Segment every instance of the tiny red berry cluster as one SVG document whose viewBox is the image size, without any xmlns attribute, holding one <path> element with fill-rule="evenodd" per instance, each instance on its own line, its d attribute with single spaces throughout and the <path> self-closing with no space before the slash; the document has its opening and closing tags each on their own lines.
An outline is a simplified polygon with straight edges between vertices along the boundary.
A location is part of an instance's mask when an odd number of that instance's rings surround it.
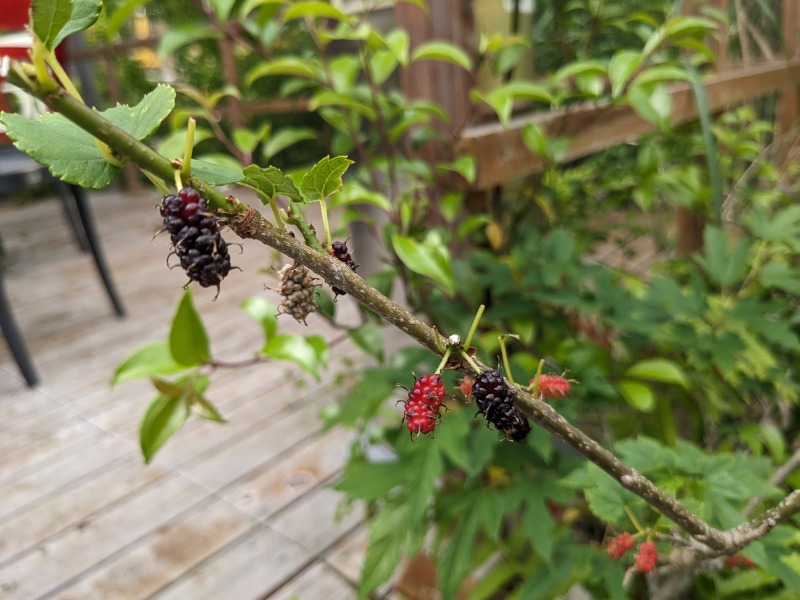
<svg viewBox="0 0 800 600">
<path fill-rule="evenodd" d="M 479 374 L 472 387 L 472 394 L 476 401 L 480 413 L 490 423 L 505 434 L 508 439 L 519 442 L 523 441 L 531 430 L 527 419 L 515 406 L 513 392 L 507 387 L 501 374 L 496 369 Z"/>
<path fill-rule="evenodd" d="M 208 211 L 205 199 L 201 198 L 193 187 L 185 187 L 179 191 L 178 195 L 167 195 L 163 197 L 160 210 L 165 230 L 170 233 L 173 246 L 172 254 L 178 255 L 181 266 L 192 281 L 196 281 L 203 287 L 216 286 L 219 292 L 219 284 L 230 271 L 231 265 L 227 245 L 220 235 L 218 219 L 214 214 Z"/>
<path fill-rule="evenodd" d="M 638 553 L 635 560 L 634 568 L 637 572 L 644 573 L 648 573 L 654 569 L 658 560 L 658 553 L 654 541 L 645 541 L 640 545 Z"/>
<path fill-rule="evenodd" d="M 404 418 L 408 430 L 413 434 L 428 434 L 433 432 L 439 419 L 439 410 L 445 397 L 446 392 L 440 375 L 435 374 L 431 375 L 424 375 L 416 378 L 413 387 L 409 392 L 404 408 Z"/>
<path fill-rule="evenodd" d="M 543 397 L 548 398 L 563 398 L 570 392 L 570 381 L 561 376 L 560 375 L 541 374 L 539 377 L 539 390 Z"/>
<path fill-rule="evenodd" d="M 337 259 L 345 263 L 351 270 L 355 272 L 359 266 L 354 261 L 349 251 L 345 242 L 336 241 L 332 243 L 331 248 L 327 251 Z M 335 286 L 331 286 L 335 296 L 344 295 L 347 293 Z"/>
<path fill-rule="evenodd" d="M 607 551 L 609 557 L 616 559 L 620 558 L 630 550 L 635 545 L 635 541 L 630 533 L 625 532 L 612 539 L 608 544 Z"/>
</svg>

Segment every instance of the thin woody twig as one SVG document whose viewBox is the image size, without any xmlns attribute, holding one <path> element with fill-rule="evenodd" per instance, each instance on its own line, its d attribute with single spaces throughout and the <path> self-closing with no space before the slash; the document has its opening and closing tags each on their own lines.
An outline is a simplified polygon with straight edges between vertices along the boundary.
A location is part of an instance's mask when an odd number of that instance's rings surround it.
<svg viewBox="0 0 800 600">
<path fill-rule="evenodd" d="M 781 522 L 800 512 L 800 491 L 794 491 L 778 504 L 752 520 L 726 531 L 714 528 L 688 510 L 675 499 L 569 422 L 541 398 L 532 396 L 522 387 L 508 383 L 519 407 L 535 422 L 561 439 L 610 475 L 624 487 L 640 497 L 660 513 L 672 520 L 699 543 L 698 557 L 734 553 L 749 543 L 765 535 Z M 442 355 L 435 342 L 434 329 L 370 286 L 343 263 L 306 245 L 268 222 L 261 214 L 231 197 L 222 194 L 198 179 L 199 184 L 210 205 L 227 213 L 227 222 L 231 229 L 241 237 L 255 239 L 298 261 L 319 275 L 328 283 L 342 289 L 363 305 L 436 354 Z M 19 85 L 95 137 L 106 143 L 120 156 L 136 163 L 139 167 L 165 179 L 171 179 L 175 169 L 171 162 L 61 90 L 43 90 L 18 77 L 13 83 Z M 457 368 L 465 372 L 472 372 L 474 367 L 462 362 Z M 475 362 L 479 370 L 489 370 L 488 366 Z"/>
</svg>

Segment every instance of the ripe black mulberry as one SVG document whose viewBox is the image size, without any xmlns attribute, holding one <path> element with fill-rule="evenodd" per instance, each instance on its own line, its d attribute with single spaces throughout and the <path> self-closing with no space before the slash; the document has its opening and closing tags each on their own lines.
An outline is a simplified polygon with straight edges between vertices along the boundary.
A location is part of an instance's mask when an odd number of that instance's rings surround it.
<svg viewBox="0 0 800 600">
<path fill-rule="evenodd" d="M 505 434 L 507 438 L 513 441 L 523 441 L 531 430 L 527 419 L 515 405 L 513 392 L 506 385 L 501 374 L 496 369 L 479 374 L 472 388 L 472 392 L 479 410 L 486 420 Z"/>
<path fill-rule="evenodd" d="M 355 272 L 359 266 L 354 261 L 349 251 L 345 242 L 336 241 L 332 243 L 331 248 L 328 250 L 331 255 L 348 265 L 351 270 Z M 347 293 L 335 286 L 331 286 L 336 298 Z"/>
<path fill-rule="evenodd" d="M 173 248 L 172 253 L 178 257 L 181 266 L 192 281 L 196 281 L 203 287 L 216 286 L 219 294 L 220 283 L 231 269 L 230 258 L 227 245 L 220 235 L 218 219 L 214 214 L 208 211 L 205 199 L 201 198 L 193 187 L 185 187 L 176 195 L 165 195 L 160 206 L 160 213 L 163 218 L 164 229 L 170 233 Z"/>
</svg>

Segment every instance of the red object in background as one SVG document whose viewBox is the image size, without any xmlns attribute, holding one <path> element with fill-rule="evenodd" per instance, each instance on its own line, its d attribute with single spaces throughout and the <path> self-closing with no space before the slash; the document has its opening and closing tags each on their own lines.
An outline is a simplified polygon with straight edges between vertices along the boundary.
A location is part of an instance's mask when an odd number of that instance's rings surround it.
<svg viewBox="0 0 800 600">
<path fill-rule="evenodd" d="M 5 31 L 16 31 L 23 30 L 28 23 L 30 4 L 30 0 L 0 0 L 0 30 Z"/>
</svg>

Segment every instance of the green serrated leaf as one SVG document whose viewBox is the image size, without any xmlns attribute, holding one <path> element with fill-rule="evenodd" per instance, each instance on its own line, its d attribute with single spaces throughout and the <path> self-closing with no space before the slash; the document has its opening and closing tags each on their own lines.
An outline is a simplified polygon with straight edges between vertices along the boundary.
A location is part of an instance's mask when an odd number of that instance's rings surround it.
<svg viewBox="0 0 800 600">
<path fill-rule="evenodd" d="M 687 389 L 690 383 L 688 378 L 681 367 L 673 361 L 662 359 L 648 359 L 637 362 L 626 371 L 626 376 L 651 381 L 675 384 Z"/>
<path fill-rule="evenodd" d="M 442 41 L 430 41 L 421 44 L 414 49 L 411 58 L 412 61 L 425 60 L 436 60 L 448 62 L 459 66 L 468 71 L 472 69 L 472 61 L 469 55 L 462 49 L 448 42 Z"/>
<path fill-rule="evenodd" d="M 275 359 L 292 361 L 315 378 L 319 380 L 319 370 L 320 362 L 316 347 L 300 335 L 285 333 L 283 334 L 276 334 L 269 338 L 266 344 L 261 351 L 262 355 Z"/>
<path fill-rule="evenodd" d="M 343 185 L 342 177 L 350 165 L 355 163 L 345 156 L 339 156 L 332 158 L 326 157 L 319 161 L 303 178 L 301 185 L 302 194 L 313 201 L 324 199 L 342 189 Z"/>
<path fill-rule="evenodd" d="M 27 119 L 17 114 L 1 113 L 0 120 L 16 147 L 47 167 L 53 175 L 63 180 L 86 188 L 97 189 L 104 188 L 112 182 L 119 169 L 108 163 L 100 152 L 93 138 L 81 128 L 57 113 L 47 113 L 34 120 Z"/>
<path fill-rule="evenodd" d="M 168 342 L 164 339 L 146 345 L 136 350 L 123 360 L 116 369 L 111 381 L 111 385 L 155 375 L 165 375 L 183 371 L 186 367 L 175 362 L 170 354 Z"/>
<path fill-rule="evenodd" d="M 70 20 L 73 9 L 72 0 L 33 0 L 31 7 L 31 24 L 34 33 L 48 50 L 52 50 L 55 46 L 60 32 Z"/>
<path fill-rule="evenodd" d="M 295 186 L 291 179 L 287 176 L 277 167 L 271 166 L 265 169 L 256 165 L 252 165 L 244 168 L 245 178 L 239 182 L 249 187 L 258 192 L 263 204 L 268 204 L 263 199 L 269 200 L 280 194 L 286 196 L 294 202 L 303 202 L 303 198 L 300 192 Z"/>
<path fill-rule="evenodd" d="M 184 394 L 177 396 L 170 396 L 159 394 L 149 407 L 144 416 L 140 426 L 140 446 L 146 463 L 150 462 L 155 454 L 171 436 L 178 432 L 189 417 L 189 408 Z"/>
<path fill-rule="evenodd" d="M 265 341 L 269 340 L 277 331 L 277 311 L 274 305 L 273 305 L 261 296 L 255 296 L 247 299 L 242 302 L 241 307 L 243 311 L 261 325 L 265 335 Z"/>
<path fill-rule="evenodd" d="M 156 131 L 165 118 L 169 115 L 174 106 L 176 93 L 172 87 L 164 84 L 159 84 L 150 92 L 135 106 L 119 105 L 100 113 L 107 119 L 134 137 L 138 140 L 144 140 Z"/>
<path fill-rule="evenodd" d="M 58 45 L 68 36 L 88 28 L 94 24 L 99 18 L 102 8 L 102 4 L 101 0 L 73 0 L 72 10 L 69 20 L 59 32 L 54 41 L 54 47 Z"/>
<path fill-rule="evenodd" d="M 196 366 L 204 364 L 211 360 L 211 355 L 209 341 L 204 325 L 192 302 L 191 292 L 187 290 L 181 300 L 173 320 L 169 338 L 169 346 L 171 355 L 177 363 L 188 366 Z"/>
<path fill-rule="evenodd" d="M 107 163 L 92 137 L 82 129 L 59 114 L 45 113 L 36 120 L 29 120 L 15 114 L 1 113 L 0 120 L 6 127 L 6 133 L 14 142 L 15 146 L 49 168 L 53 175 L 71 183 L 99 190 L 111 183 L 119 169 Z M 171 87 L 160 84 L 134 107 L 120 105 L 99 113 L 137 139 L 142 140 L 154 132 L 174 107 L 175 93 Z"/>
</svg>

